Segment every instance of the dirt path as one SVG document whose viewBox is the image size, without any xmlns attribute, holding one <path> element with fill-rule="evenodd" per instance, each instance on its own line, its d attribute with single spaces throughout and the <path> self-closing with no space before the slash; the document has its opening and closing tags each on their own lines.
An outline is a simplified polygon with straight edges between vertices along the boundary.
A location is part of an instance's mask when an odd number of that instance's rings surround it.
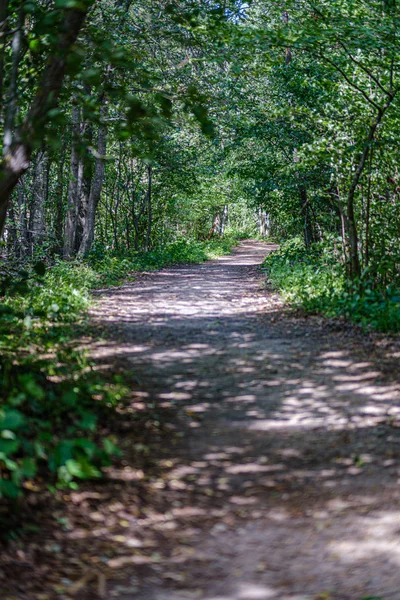
<svg viewBox="0 0 400 600">
<path fill-rule="evenodd" d="M 106 360 L 117 355 L 129 363 L 138 380 L 137 405 L 149 402 L 178 413 L 178 440 L 162 451 L 165 473 L 151 482 L 154 495 L 148 500 L 161 508 L 149 510 L 147 521 L 120 538 L 124 551 L 113 563 L 116 569 L 125 569 L 125 582 L 111 585 L 110 597 L 143 600 L 205 599 L 210 600 L 355 600 L 373 596 L 385 599 L 400 599 L 400 552 L 399 471 L 400 429 L 396 428 L 400 395 L 398 382 L 387 378 L 397 360 L 379 344 L 349 328 L 317 319 L 306 319 L 285 314 L 278 298 L 263 288 L 263 276 L 257 268 L 271 247 L 259 242 L 244 242 L 233 255 L 198 266 L 172 268 L 145 277 L 142 281 L 103 296 L 95 317 L 112 330 L 116 342 L 97 351 Z M 143 549 L 148 538 L 152 540 L 151 552 Z"/>
<path fill-rule="evenodd" d="M 230 256 L 201 265 L 172 268 L 143 276 L 135 282 L 102 294 L 92 317 L 105 331 L 107 340 L 91 346 L 100 369 L 123 369 L 132 375 L 132 394 L 122 418 L 124 461 L 109 470 L 107 483 L 86 483 L 80 491 L 62 496 L 67 505 L 52 511 L 54 528 L 43 541 L 45 525 L 24 553 L 12 575 L 4 571 L 5 598 L 29 600 L 114 598 L 125 600 L 359 600 L 371 597 L 387 600 L 400 599 L 400 447 L 398 342 L 365 335 L 348 325 L 317 318 L 306 318 L 286 312 L 277 296 L 266 290 L 259 266 L 272 245 L 247 240 Z M 31 559 L 42 584 L 40 591 L 26 565 Z"/>
</svg>

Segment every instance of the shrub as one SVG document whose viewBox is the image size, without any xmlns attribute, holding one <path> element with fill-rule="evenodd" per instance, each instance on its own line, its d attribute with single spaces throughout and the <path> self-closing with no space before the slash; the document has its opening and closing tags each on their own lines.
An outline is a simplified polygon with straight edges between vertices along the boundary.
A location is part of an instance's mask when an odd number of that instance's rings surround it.
<svg viewBox="0 0 400 600">
<path fill-rule="evenodd" d="M 76 334 L 71 326 L 81 318 L 89 302 L 89 289 L 95 279 L 92 270 L 84 265 L 59 263 L 45 273 L 43 266 L 36 265 L 32 270 L 16 272 L 13 283 L 4 288 L 0 316 L 0 497 L 15 498 L 27 489 L 37 486 L 38 476 L 48 482 L 74 486 L 76 479 L 99 476 L 101 467 L 109 462 L 110 456 L 117 451 L 112 439 L 98 440 L 97 424 L 111 408 L 120 394 L 119 387 L 105 382 L 92 370 L 73 340 Z"/>
<path fill-rule="evenodd" d="M 283 295 L 285 299 L 296 307 L 300 307 L 308 313 L 320 313 L 330 316 L 342 316 L 365 327 L 376 329 L 382 331 L 400 331 L 400 290 L 395 286 L 382 286 L 378 287 L 367 270 L 359 281 L 351 282 L 346 279 L 344 266 L 338 256 L 332 239 L 314 246 L 308 250 L 300 238 L 295 238 L 284 243 L 276 252 L 269 254 L 264 264 L 271 282 Z"/>
</svg>

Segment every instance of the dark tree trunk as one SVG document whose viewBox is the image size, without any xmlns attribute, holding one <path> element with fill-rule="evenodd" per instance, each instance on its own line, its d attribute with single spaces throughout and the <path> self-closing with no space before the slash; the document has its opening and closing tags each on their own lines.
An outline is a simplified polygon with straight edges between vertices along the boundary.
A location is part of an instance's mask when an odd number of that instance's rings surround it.
<svg viewBox="0 0 400 600">
<path fill-rule="evenodd" d="M 27 207 L 27 203 L 25 185 L 25 177 L 22 177 L 18 184 L 17 189 L 17 194 L 19 217 L 20 247 L 20 257 L 23 258 L 28 254 L 28 228 Z"/>
<path fill-rule="evenodd" d="M 105 123 L 99 125 L 98 135 L 97 150 L 94 173 L 88 200 L 86 216 L 82 237 L 78 253 L 81 256 L 87 255 L 90 251 L 94 240 L 95 224 L 96 211 L 100 200 L 104 180 L 106 145 L 106 137 L 107 133 Z"/>
<path fill-rule="evenodd" d="M 304 240 L 306 247 L 310 247 L 315 240 L 315 236 L 312 223 L 309 201 L 306 188 L 302 187 L 300 191 L 301 210 L 303 214 L 304 218 Z"/>
<path fill-rule="evenodd" d="M 66 148 L 64 144 L 58 166 L 57 171 L 56 194 L 56 209 L 54 225 L 54 234 L 56 242 L 53 250 L 58 254 L 63 252 L 63 235 L 64 213 L 64 170 L 66 158 Z"/>
<path fill-rule="evenodd" d="M 64 243 L 63 254 L 65 259 L 69 259 L 73 255 L 76 234 L 82 175 L 80 171 L 82 167 L 78 151 L 78 147 L 80 135 L 80 110 L 78 106 L 74 105 L 72 111 L 72 140 L 70 166 L 70 178 L 68 187 L 67 204 L 64 232 Z"/>
<path fill-rule="evenodd" d="M 148 167 L 148 186 L 147 195 L 148 217 L 147 223 L 146 240 L 145 246 L 146 252 L 150 247 L 151 238 L 152 220 L 152 167 L 150 164 Z"/>
<path fill-rule="evenodd" d="M 49 110 L 57 106 L 59 97 L 64 81 L 68 56 L 84 23 L 91 1 L 83 0 L 76 9 L 66 9 L 64 19 L 60 25 L 58 36 L 57 50 L 50 56 L 37 92 L 29 109 L 20 133 L 23 142 L 13 142 L 9 147 L 0 165 L 0 236 L 3 231 L 9 202 L 13 191 L 22 175 L 29 167 L 33 143 L 42 137 L 43 129 L 50 119 Z"/>
<path fill-rule="evenodd" d="M 48 173 L 49 161 L 46 153 L 42 152 L 36 156 L 34 178 L 32 188 L 32 195 L 30 207 L 29 232 L 30 249 L 31 255 L 33 255 L 35 247 L 39 246 L 43 241 L 45 233 L 45 208 L 48 192 Z"/>
<path fill-rule="evenodd" d="M 0 120 L 2 116 L 3 98 L 3 93 L 4 71 L 4 66 L 5 46 L 0 44 Z M 4 31 L 6 27 L 7 23 L 8 9 L 8 0 L 0 0 L 0 32 Z"/>
</svg>

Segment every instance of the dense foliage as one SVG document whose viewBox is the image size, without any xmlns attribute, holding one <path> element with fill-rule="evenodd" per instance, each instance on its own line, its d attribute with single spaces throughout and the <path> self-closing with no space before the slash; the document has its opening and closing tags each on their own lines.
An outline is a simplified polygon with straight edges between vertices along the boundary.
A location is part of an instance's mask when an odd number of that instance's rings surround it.
<svg viewBox="0 0 400 600">
<path fill-rule="evenodd" d="M 316 244 L 307 250 L 303 239 L 295 237 L 281 245 L 280 249 L 268 256 L 264 264 L 267 271 L 269 280 L 275 288 L 281 292 L 286 300 L 309 313 L 321 313 L 331 317 L 339 316 L 359 324 L 368 329 L 376 329 L 384 332 L 393 331 L 400 331 L 400 288 L 394 284 L 376 287 L 374 280 L 366 270 L 362 279 L 355 282 L 347 279 L 343 263 L 341 263 L 337 246 L 324 243 Z"/>
</svg>

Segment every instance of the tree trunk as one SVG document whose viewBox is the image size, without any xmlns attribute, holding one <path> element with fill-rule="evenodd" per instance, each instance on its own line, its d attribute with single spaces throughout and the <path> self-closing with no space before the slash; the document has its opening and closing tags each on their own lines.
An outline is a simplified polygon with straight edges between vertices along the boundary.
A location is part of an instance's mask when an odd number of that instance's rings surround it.
<svg viewBox="0 0 400 600">
<path fill-rule="evenodd" d="M 259 232 L 260 236 L 265 237 L 269 234 L 269 219 L 267 213 L 260 207 L 259 206 L 258 213 L 258 220 Z"/>
<path fill-rule="evenodd" d="M 0 164 L 0 235 L 2 234 L 6 218 L 8 205 L 12 193 L 20 178 L 28 168 L 30 163 L 30 152 L 26 146 L 22 144 L 19 144 L 10 150 L 7 160 Z"/>
<path fill-rule="evenodd" d="M 27 207 L 26 192 L 24 183 L 25 181 L 25 177 L 22 177 L 18 184 L 17 189 L 18 209 L 19 213 L 20 247 L 20 251 L 19 253 L 21 258 L 27 257 L 28 251 L 28 230 Z"/>
<path fill-rule="evenodd" d="M 74 105 L 72 111 L 72 140 L 70 166 L 70 178 L 68 187 L 67 204 L 67 208 L 64 231 L 64 243 L 63 254 L 65 259 L 70 259 L 73 253 L 74 249 L 77 224 L 80 195 L 80 187 L 82 179 L 82 174 L 80 174 L 80 166 L 82 172 L 82 167 L 78 151 L 80 128 L 80 110 L 78 106 Z"/>
<path fill-rule="evenodd" d="M 377 129 L 394 98 L 394 94 L 384 107 L 379 109 L 375 117 L 375 121 L 370 125 L 363 149 L 354 173 L 347 197 L 347 229 L 349 241 L 349 252 L 350 256 L 349 269 L 349 274 L 352 279 L 360 278 L 361 273 L 361 266 L 359 257 L 358 242 L 358 234 L 354 208 L 355 198 L 355 194 L 366 164 Z"/>
<path fill-rule="evenodd" d="M 306 247 L 310 247 L 315 240 L 315 236 L 312 224 L 309 203 L 306 187 L 301 187 L 300 192 L 301 210 L 304 214 L 304 240 Z"/>
<path fill-rule="evenodd" d="M 224 205 L 224 206 L 221 217 L 220 228 L 219 233 L 223 238 L 225 231 L 225 230 L 228 220 L 228 205 Z"/>
<path fill-rule="evenodd" d="M 3 105 L 3 91 L 4 69 L 5 43 L 3 39 L 3 42 L 0 42 L 0 120 L 1 118 L 1 112 Z M 0 0 L 0 31 L 4 31 L 7 25 L 8 7 L 8 0 Z"/>
<path fill-rule="evenodd" d="M 61 157 L 58 164 L 57 171 L 57 178 L 55 191 L 56 197 L 56 210 L 53 230 L 55 239 L 55 244 L 53 251 L 58 254 L 61 254 L 63 250 L 63 236 L 64 214 L 64 169 L 66 158 L 66 146 L 64 143 L 61 153 Z"/>
<path fill-rule="evenodd" d="M 5 236 L 7 244 L 7 255 L 11 256 L 16 254 L 18 243 L 18 230 L 17 221 L 16 217 L 15 210 L 13 210 L 13 206 L 10 206 L 9 217 L 7 227 L 5 231 Z"/>
<path fill-rule="evenodd" d="M 208 239 L 210 239 L 220 230 L 221 220 L 220 209 L 218 209 L 218 211 L 215 215 L 213 221 L 213 223 L 208 235 Z"/>
<path fill-rule="evenodd" d="M 93 165 L 90 157 L 86 157 L 81 159 L 79 167 L 79 186 L 78 209 L 78 215 L 75 238 L 74 249 L 74 253 L 78 253 L 82 242 L 83 236 L 87 221 L 89 206 L 89 201 L 92 183 L 93 171 Z"/>
<path fill-rule="evenodd" d="M 48 192 L 48 169 L 49 163 L 47 154 L 43 152 L 38 154 L 35 163 L 35 170 L 32 188 L 32 195 L 30 209 L 29 230 L 30 252 L 32 256 L 36 247 L 42 244 L 45 232 L 45 208 Z"/>
<path fill-rule="evenodd" d="M 104 180 L 105 164 L 106 142 L 106 125 L 103 123 L 99 125 L 98 135 L 97 154 L 95 164 L 94 174 L 91 186 L 90 193 L 88 200 L 87 211 L 82 238 L 78 253 L 79 256 L 83 256 L 89 253 L 93 243 L 95 227 L 95 220 L 97 208 L 101 195 Z M 105 112 L 103 107 L 103 114 Z"/>
<path fill-rule="evenodd" d="M 3 231 L 9 202 L 13 191 L 22 175 L 29 167 L 33 143 L 43 137 L 43 129 L 51 118 L 50 109 L 57 106 L 59 97 L 64 81 L 68 56 L 74 44 L 83 25 L 92 0 L 82 0 L 78 8 L 66 9 L 57 35 L 58 39 L 57 49 L 49 58 L 36 94 L 22 126 L 20 138 L 23 142 L 14 141 L 9 146 L 3 160 L 0 164 L 0 236 Z"/>
<path fill-rule="evenodd" d="M 152 224 L 152 167 L 150 164 L 148 167 L 148 186 L 147 195 L 148 215 L 147 226 L 146 237 L 145 250 L 148 251 L 150 247 L 151 234 Z"/>
</svg>

